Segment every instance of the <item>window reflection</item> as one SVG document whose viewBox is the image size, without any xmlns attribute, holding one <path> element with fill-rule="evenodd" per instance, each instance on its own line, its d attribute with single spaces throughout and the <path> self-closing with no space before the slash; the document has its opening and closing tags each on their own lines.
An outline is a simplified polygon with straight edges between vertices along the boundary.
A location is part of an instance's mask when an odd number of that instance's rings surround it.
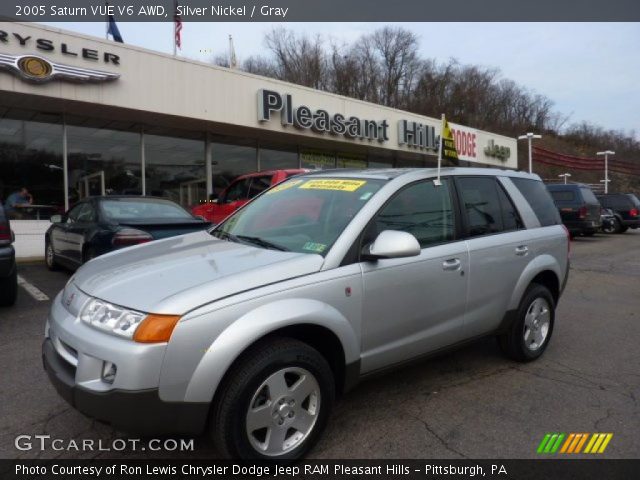
<svg viewBox="0 0 640 480">
<path fill-rule="evenodd" d="M 69 201 L 70 205 L 85 197 L 92 195 L 120 195 L 125 194 L 138 195 L 142 193 L 140 149 L 140 133 L 113 130 L 105 128 L 96 128 L 71 125 L 67 127 L 68 150 L 69 186 Z"/>
<path fill-rule="evenodd" d="M 169 199 L 186 207 L 203 202 L 206 198 L 205 141 L 200 140 L 145 134 L 146 186 L 146 194 Z"/>
<path fill-rule="evenodd" d="M 0 109 L 0 202 L 6 207 L 11 218 L 24 219 L 49 218 L 50 214 L 59 213 L 64 209 L 62 146 L 62 128 L 60 116 L 23 111 Z M 25 186 L 31 199 L 31 205 L 28 200 L 21 203 L 19 191 Z"/>
<path fill-rule="evenodd" d="M 298 156 L 297 149 L 284 147 L 278 148 L 270 148 L 260 147 L 260 171 L 273 170 L 294 169 L 298 168 Z"/>
<path fill-rule="evenodd" d="M 212 143 L 212 158 L 213 192 L 215 196 L 219 196 L 222 191 L 236 178 L 241 175 L 257 171 L 257 150 L 255 146 L 251 145 L 238 145 L 223 143 Z"/>
</svg>

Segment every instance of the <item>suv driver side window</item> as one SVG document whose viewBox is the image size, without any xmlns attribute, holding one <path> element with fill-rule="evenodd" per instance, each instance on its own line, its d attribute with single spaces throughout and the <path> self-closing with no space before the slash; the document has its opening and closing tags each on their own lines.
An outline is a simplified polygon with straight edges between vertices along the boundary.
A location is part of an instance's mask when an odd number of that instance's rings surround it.
<svg viewBox="0 0 640 480">
<path fill-rule="evenodd" d="M 372 242 L 378 234 L 385 230 L 396 230 L 408 232 L 416 237 L 422 248 L 446 242 L 455 239 L 455 225 L 453 209 L 450 193 L 450 182 L 443 178 L 441 186 L 435 186 L 432 180 L 424 181 L 407 186 L 387 203 L 367 227 L 364 243 Z"/>
</svg>

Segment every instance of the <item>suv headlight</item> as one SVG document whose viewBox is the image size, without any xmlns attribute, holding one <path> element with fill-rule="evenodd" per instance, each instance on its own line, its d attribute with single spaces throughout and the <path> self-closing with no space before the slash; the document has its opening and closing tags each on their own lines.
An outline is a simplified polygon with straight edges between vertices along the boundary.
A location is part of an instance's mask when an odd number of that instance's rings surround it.
<svg viewBox="0 0 640 480">
<path fill-rule="evenodd" d="M 98 299 L 91 299 L 85 306 L 81 312 L 80 319 L 84 322 L 98 329 L 123 337 L 131 339 L 140 324 L 147 314 L 123 308 Z"/>
</svg>

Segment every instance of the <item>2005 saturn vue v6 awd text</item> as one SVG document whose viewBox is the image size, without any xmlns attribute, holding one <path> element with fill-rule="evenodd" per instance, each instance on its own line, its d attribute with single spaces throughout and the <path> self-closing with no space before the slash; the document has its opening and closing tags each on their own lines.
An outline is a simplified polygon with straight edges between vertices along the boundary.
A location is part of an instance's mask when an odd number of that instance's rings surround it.
<svg viewBox="0 0 640 480">
<path fill-rule="evenodd" d="M 569 238 L 550 196 L 536 175 L 500 170 L 443 168 L 440 182 L 431 169 L 314 172 L 294 177 L 266 191 L 213 229 L 136 246 L 96 258 L 79 269 L 52 304 L 42 350 L 45 367 L 58 392 L 81 412 L 130 432 L 195 434 L 208 430 L 223 455 L 242 458 L 296 459 L 305 454 L 322 433 L 336 396 L 368 374 L 487 335 L 496 335 L 504 352 L 513 359 L 526 362 L 542 355 L 553 332 L 555 308 L 567 279 Z"/>
</svg>

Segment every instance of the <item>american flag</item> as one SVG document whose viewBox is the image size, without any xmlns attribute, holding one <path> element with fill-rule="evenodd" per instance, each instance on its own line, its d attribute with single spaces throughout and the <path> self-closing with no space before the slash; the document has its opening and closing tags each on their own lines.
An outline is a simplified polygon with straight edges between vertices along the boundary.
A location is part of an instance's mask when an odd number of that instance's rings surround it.
<svg viewBox="0 0 640 480">
<path fill-rule="evenodd" d="M 174 31 L 175 35 L 174 46 L 174 54 L 175 52 L 175 47 L 181 49 L 181 38 L 182 22 L 181 17 L 178 12 L 178 4 L 177 0 L 175 1 L 174 18 Z"/>
</svg>

